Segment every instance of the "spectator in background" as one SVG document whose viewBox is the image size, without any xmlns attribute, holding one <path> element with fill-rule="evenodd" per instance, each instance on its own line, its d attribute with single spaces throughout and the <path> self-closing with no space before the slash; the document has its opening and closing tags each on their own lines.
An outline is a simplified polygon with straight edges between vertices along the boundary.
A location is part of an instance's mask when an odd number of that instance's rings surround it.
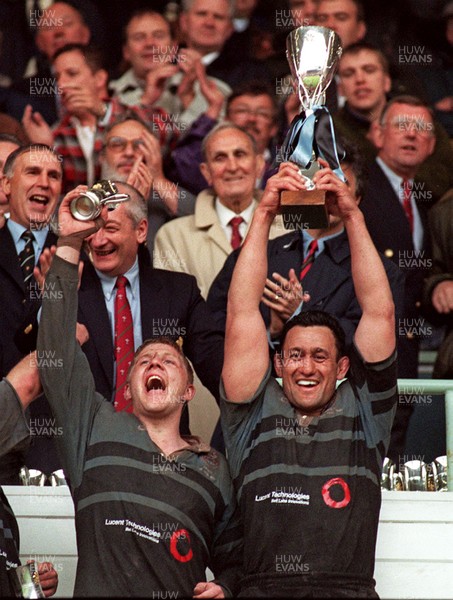
<svg viewBox="0 0 453 600">
<path fill-rule="evenodd" d="M 60 159 L 50 147 L 37 145 L 18 147 L 8 157 L 3 169 L 2 187 L 9 204 L 10 215 L 0 233 L 0 322 L 2 363 L 0 367 L 0 376 L 4 375 L 26 354 L 36 348 L 36 328 L 33 324 L 41 299 L 33 274 L 33 267 L 37 265 L 42 252 L 56 243 L 58 237 L 51 231 L 50 222 L 61 192 L 62 168 Z M 1 482 L 19 485 L 19 470 L 24 465 L 49 473 L 61 468 L 52 438 L 34 435 L 27 458 L 23 448 L 4 457 L 1 462 Z M 30 419 L 50 419 L 50 410 L 45 399 L 39 398 L 30 409 Z"/>
<path fill-rule="evenodd" d="M 0 178 L 3 178 L 3 171 L 5 163 L 9 155 L 21 145 L 19 139 L 11 135 L 5 134 L 0 134 Z M 0 226 L 3 226 L 1 220 L 3 216 L 9 217 L 9 206 L 8 199 L 0 185 Z"/>
<path fill-rule="evenodd" d="M 124 181 L 135 187 L 147 201 L 148 213 L 148 223 L 147 246 L 150 253 L 152 253 L 156 233 L 159 228 L 172 217 L 184 214 L 192 214 L 195 201 L 194 196 L 165 177 L 162 168 L 162 158 L 159 143 L 148 126 L 131 111 L 121 116 L 105 129 L 103 147 L 100 155 L 101 169 L 101 178 Z"/>
<path fill-rule="evenodd" d="M 125 276 L 125 291 L 132 315 L 135 349 L 146 339 L 159 335 L 167 335 L 175 341 L 181 338 L 186 355 L 191 361 L 202 382 L 217 399 L 220 374 L 223 357 L 223 334 L 215 328 L 210 314 L 197 286 L 195 277 L 166 270 L 152 269 L 149 254 L 143 245 L 147 237 L 147 209 L 145 201 L 137 191 L 127 183 L 117 182 L 119 191 L 131 195 L 131 200 L 121 204 L 109 214 L 109 223 L 87 239 L 87 244 L 91 260 L 86 259 L 79 292 L 79 322 L 88 329 L 89 339 L 83 346 L 95 379 L 97 391 L 110 401 L 118 404 L 120 393 L 124 391 L 115 356 L 115 324 L 118 320 L 114 305 L 116 296 L 121 292 L 116 286 L 118 278 Z M 186 420 L 183 431 L 188 432 Z"/>
<path fill-rule="evenodd" d="M 259 199 L 255 186 L 257 176 L 262 168 L 262 157 L 257 151 L 255 141 L 252 135 L 238 126 L 226 122 L 218 125 L 208 133 L 203 142 L 204 162 L 200 165 L 209 186 L 197 196 L 194 215 L 179 218 L 165 225 L 158 231 L 155 243 L 154 266 L 158 268 L 166 264 L 168 256 L 178 257 L 174 264 L 166 267 L 172 270 L 183 271 L 196 277 L 202 296 L 206 298 L 212 282 L 232 250 L 239 246 L 246 234 Z M 271 230 L 271 238 L 286 233 L 280 218 Z"/>
<path fill-rule="evenodd" d="M 345 106 L 333 116 L 336 131 L 343 137 L 351 139 L 361 150 L 368 160 L 372 160 L 377 154 L 374 133 L 387 100 L 387 93 L 392 88 L 388 70 L 388 63 L 381 51 L 369 44 L 360 42 L 345 49 L 339 64 L 339 75 L 340 89 L 346 100 Z M 425 191 L 427 204 L 434 204 L 453 184 L 453 152 L 446 133 L 440 124 L 435 121 L 435 135 L 436 141 L 434 151 L 417 170 L 416 181 Z"/>
<path fill-rule="evenodd" d="M 317 4 L 317 0 L 288 0 L 288 5 L 292 20 L 291 27 L 307 26 L 315 24 Z"/>
<path fill-rule="evenodd" d="M 361 0 L 320 0 L 317 4 L 314 20 L 314 24 L 332 29 L 339 35 L 343 49 L 350 45 L 363 39 L 366 33 L 366 26 L 363 7 Z M 326 104 L 330 111 L 333 113 L 343 105 L 344 101 L 337 88 L 337 78 L 334 78 L 328 88 L 326 94 Z M 291 94 L 288 99 L 286 109 L 289 124 L 292 119 L 299 111 L 299 100 L 297 94 Z"/>
<path fill-rule="evenodd" d="M 205 67 L 207 75 L 221 80 L 230 86 L 234 87 L 251 78 L 257 78 L 265 81 L 269 80 L 270 74 L 264 63 L 245 56 L 238 56 L 238 49 L 228 45 L 227 41 L 233 33 L 233 18 L 235 7 L 234 0 L 183 0 L 180 21 L 181 32 L 191 54 L 199 59 Z"/>
<path fill-rule="evenodd" d="M 129 105 L 143 104 L 150 107 L 157 106 L 166 110 L 171 117 L 171 122 L 176 123 L 181 132 L 185 131 L 196 118 L 206 110 L 207 103 L 200 91 L 195 75 L 195 65 L 201 58 L 200 53 L 184 48 L 178 54 L 178 48 L 171 35 L 169 22 L 160 14 L 148 8 L 134 12 L 124 29 L 123 57 L 131 66 L 120 78 L 110 83 L 109 87 L 122 103 Z M 214 81 L 225 97 L 230 91 L 229 86 L 218 80 Z"/>
<path fill-rule="evenodd" d="M 432 247 L 432 268 L 424 283 L 424 293 L 423 304 L 429 318 L 433 323 L 442 325 L 446 327 L 445 336 L 438 350 L 433 372 L 433 378 L 453 379 L 453 190 L 451 190 L 429 211 L 429 228 Z"/>
<path fill-rule="evenodd" d="M 317 5 L 314 24 L 332 29 L 339 35 L 343 49 L 363 39 L 367 31 L 365 20 L 365 16 L 363 6 L 360 0 L 320 0 Z"/>
<path fill-rule="evenodd" d="M 423 280 L 429 260 L 429 243 L 426 216 L 428 204 L 425 199 L 425 191 L 414 185 L 414 179 L 421 164 L 433 153 L 435 144 L 434 126 L 432 114 L 428 107 L 419 100 L 409 96 L 399 96 L 392 99 L 386 106 L 376 127 L 375 139 L 378 149 L 377 159 L 369 165 L 366 189 L 360 207 L 365 217 L 366 224 L 376 248 L 404 271 L 406 277 L 404 305 L 402 315 L 397 324 L 398 376 L 404 378 L 418 378 L 418 358 L 420 339 L 431 335 L 432 329 L 426 320 L 421 319 L 420 306 L 422 295 Z M 402 398 L 397 408 L 389 457 L 398 464 L 404 452 L 406 431 L 413 406 L 405 403 Z"/>
<path fill-rule="evenodd" d="M 53 61 L 57 82 L 62 94 L 62 101 L 67 114 L 52 131 L 38 113 L 32 113 L 32 109 L 29 105 L 24 113 L 23 124 L 29 137 L 34 141 L 54 146 L 63 158 L 64 190 L 72 189 L 75 185 L 84 184 L 91 185 L 100 178 L 99 154 L 102 147 L 102 137 L 105 127 L 121 114 L 128 110 L 116 100 L 109 100 L 107 90 L 107 72 L 103 67 L 102 53 L 94 47 L 72 44 L 60 48 L 55 55 Z M 175 131 L 168 121 L 168 115 L 162 110 L 157 108 L 149 109 L 135 106 L 135 110 L 147 122 L 152 124 L 153 130 L 158 135 L 161 146 L 167 148 Z"/>
<path fill-rule="evenodd" d="M 62 115 L 62 108 L 52 63 L 53 58 L 57 50 L 68 44 L 89 44 L 91 33 L 81 13 L 75 6 L 68 2 L 54 2 L 45 10 L 34 11 L 32 21 L 36 28 L 35 43 L 39 53 L 30 60 L 22 80 L 16 80 L 11 89 L 13 93 L 23 94 L 23 101 L 18 101 L 13 114 L 17 119 L 21 119 L 26 105 L 31 104 L 34 111 L 40 112 L 47 123 L 52 126 Z"/>
<path fill-rule="evenodd" d="M 270 87 L 262 82 L 253 80 L 244 83 L 233 90 L 227 101 L 226 114 L 226 119 L 232 123 L 246 130 L 255 140 L 257 152 L 263 157 L 262 170 L 257 177 L 256 188 L 264 187 L 266 172 L 270 169 L 276 154 L 276 148 L 274 140 L 277 130 L 277 106 L 276 99 Z M 195 121 L 187 133 L 177 144 L 170 156 L 167 171 L 170 178 L 180 183 L 192 192 L 199 193 L 209 185 L 200 169 L 200 165 L 203 161 L 202 144 L 205 137 L 215 126 L 219 122 L 223 100 L 222 94 L 216 87 L 214 83 L 209 81 L 200 70 L 199 77 L 200 88 L 209 102 L 208 110 Z"/>
</svg>

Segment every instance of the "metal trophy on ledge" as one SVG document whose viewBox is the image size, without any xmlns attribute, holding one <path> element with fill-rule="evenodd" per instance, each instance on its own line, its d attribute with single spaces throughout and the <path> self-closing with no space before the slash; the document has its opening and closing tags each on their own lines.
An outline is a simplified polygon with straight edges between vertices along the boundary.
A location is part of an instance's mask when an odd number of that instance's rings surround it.
<svg viewBox="0 0 453 600">
<path fill-rule="evenodd" d="M 336 68 L 342 53 L 342 49 L 339 36 L 331 29 L 315 26 L 308 26 L 295 29 L 287 36 L 286 53 L 292 75 L 298 83 L 298 93 L 301 104 L 301 112 L 293 121 L 281 149 L 281 156 L 284 161 L 290 161 L 299 165 L 301 174 L 306 178 L 307 189 L 299 192 L 285 191 L 281 193 L 281 210 L 286 229 L 328 228 L 328 215 L 325 203 L 325 192 L 316 189 L 311 179 L 320 166 L 316 159 L 320 157 L 327 161 L 332 170 L 344 181 L 345 179 L 340 167 L 332 119 L 325 104 L 325 93 L 334 76 Z"/>
</svg>

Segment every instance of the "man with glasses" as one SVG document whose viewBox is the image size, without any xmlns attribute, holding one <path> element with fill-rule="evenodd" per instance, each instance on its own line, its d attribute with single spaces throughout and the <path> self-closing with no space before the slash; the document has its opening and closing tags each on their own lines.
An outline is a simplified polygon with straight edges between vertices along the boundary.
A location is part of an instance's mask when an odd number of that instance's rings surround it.
<svg viewBox="0 0 453 600">
<path fill-rule="evenodd" d="M 53 65 L 59 90 L 66 114 L 52 131 L 38 113 L 33 113 L 30 105 L 24 113 L 23 124 L 27 134 L 33 142 L 46 144 L 56 148 L 63 159 L 63 193 L 80 184 L 91 185 L 100 178 L 99 153 L 102 148 L 102 137 L 106 126 L 128 109 L 115 99 L 109 100 L 107 90 L 107 72 L 103 67 L 103 58 L 97 49 L 79 44 L 68 44 L 57 51 L 53 59 Z M 169 144 L 176 132 L 166 112 L 161 109 L 135 106 L 133 109 L 145 122 L 149 123 L 164 152 L 168 149 Z"/>
<path fill-rule="evenodd" d="M 148 229 L 147 242 L 148 250 L 152 253 L 156 233 L 159 228 L 172 217 L 193 213 L 195 201 L 195 197 L 189 192 L 166 178 L 163 171 L 161 149 L 158 141 L 148 126 L 131 111 L 129 111 L 115 120 L 111 125 L 106 128 L 104 136 L 104 144 L 100 157 L 102 179 L 114 179 L 127 182 L 138 190 L 147 201 L 148 211 Z"/>
</svg>

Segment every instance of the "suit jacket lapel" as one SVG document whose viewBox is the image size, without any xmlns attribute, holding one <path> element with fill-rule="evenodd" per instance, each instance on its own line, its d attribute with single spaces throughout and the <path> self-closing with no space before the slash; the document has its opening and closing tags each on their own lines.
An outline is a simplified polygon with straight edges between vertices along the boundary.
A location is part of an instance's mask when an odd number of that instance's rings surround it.
<svg viewBox="0 0 453 600">
<path fill-rule="evenodd" d="M 86 260 L 84 267 L 82 282 L 79 292 L 79 312 L 81 316 L 81 321 L 85 323 L 90 333 L 90 341 L 93 343 L 101 365 L 109 381 L 113 388 L 113 343 L 110 323 L 100 282 L 92 265 Z"/>
<path fill-rule="evenodd" d="M 335 238 L 326 242 L 324 250 L 315 260 L 311 268 L 308 272 L 303 281 L 303 289 L 310 294 L 310 300 L 307 304 L 307 309 L 319 309 L 325 299 L 331 295 L 344 281 L 350 278 L 350 268 L 346 269 L 341 268 L 341 263 L 346 259 L 350 252 L 346 233 L 344 232 Z M 331 267 L 335 264 L 335 268 Z"/>
<path fill-rule="evenodd" d="M 18 257 L 13 239 L 6 224 L 0 231 L 0 265 L 7 275 L 18 285 L 21 290 L 25 293 L 25 289 L 22 272 L 20 268 Z"/>
<path fill-rule="evenodd" d="M 162 293 L 162 285 L 158 278 L 153 274 L 154 270 L 151 266 L 141 264 L 139 273 L 140 285 L 140 302 L 141 312 L 142 334 L 143 341 L 156 336 L 155 328 L 163 324 L 158 321 L 168 316 L 169 309 L 168 296 Z M 152 318 L 150 318 L 149 314 L 152 314 Z"/>
</svg>

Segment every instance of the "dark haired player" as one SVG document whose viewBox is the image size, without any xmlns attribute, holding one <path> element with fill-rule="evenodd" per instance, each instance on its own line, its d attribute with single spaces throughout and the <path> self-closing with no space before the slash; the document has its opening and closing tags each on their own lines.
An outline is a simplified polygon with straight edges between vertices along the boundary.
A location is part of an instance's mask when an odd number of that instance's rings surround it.
<svg viewBox="0 0 453 600">
<path fill-rule="evenodd" d="M 380 473 L 388 442 L 396 403 L 396 368 L 394 304 L 383 264 L 370 238 L 361 212 L 348 187 L 328 168 L 321 169 L 313 178 L 317 187 L 326 191 L 328 211 L 342 218 L 349 240 L 354 287 L 362 312 L 354 337 L 353 348 L 348 358 L 344 350 L 344 334 L 335 319 L 323 312 L 309 311 L 288 322 L 284 330 L 280 356 L 275 357 L 275 368 L 282 381 L 283 389 L 271 378 L 266 330 L 259 308 L 267 274 L 266 248 L 270 226 L 279 208 L 279 197 L 282 190 L 296 191 L 305 187 L 296 165 L 284 162 L 278 174 L 269 180 L 235 267 L 228 298 L 225 352 L 223 372 L 224 398 L 221 404 L 221 415 L 227 454 L 244 522 L 245 576 L 240 586 L 242 596 L 333 597 L 377 597 L 373 579 L 375 547 L 381 498 Z M 349 369 L 349 378 L 336 389 L 337 381 L 345 378 Z"/>
</svg>

